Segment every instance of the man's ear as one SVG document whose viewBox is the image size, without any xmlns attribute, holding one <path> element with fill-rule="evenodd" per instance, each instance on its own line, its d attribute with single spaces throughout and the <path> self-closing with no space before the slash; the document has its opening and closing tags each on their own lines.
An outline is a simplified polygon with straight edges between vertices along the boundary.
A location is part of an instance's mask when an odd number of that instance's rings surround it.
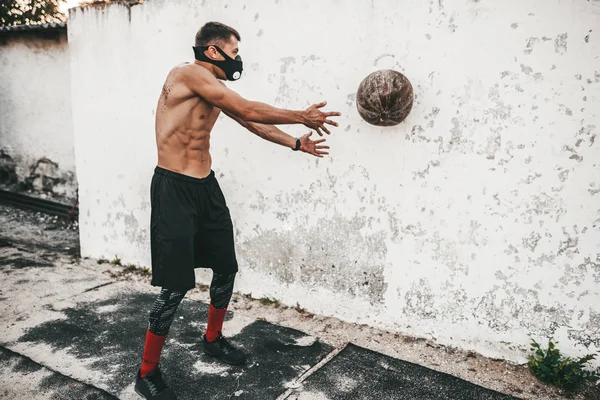
<svg viewBox="0 0 600 400">
<path fill-rule="evenodd" d="M 214 46 L 211 45 L 207 50 L 208 56 L 213 59 L 217 59 L 219 58 L 218 55 L 219 54 Z"/>
</svg>

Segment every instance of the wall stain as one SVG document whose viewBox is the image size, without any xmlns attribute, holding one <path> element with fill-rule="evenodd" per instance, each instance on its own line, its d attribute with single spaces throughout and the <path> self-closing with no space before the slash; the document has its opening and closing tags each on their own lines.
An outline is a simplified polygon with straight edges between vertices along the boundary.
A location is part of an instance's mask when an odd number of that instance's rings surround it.
<svg viewBox="0 0 600 400">
<path fill-rule="evenodd" d="M 418 178 L 423 179 L 427 178 L 426 177 L 429 173 L 431 167 L 437 167 L 441 164 L 439 160 L 435 160 L 429 162 L 427 167 L 424 170 L 413 172 L 413 180 L 415 180 Z"/>
<path fill-rule="evenodd" d="M 565 265 L 563 276 L 558 281 L 565 286 L 573 285 L 580 286 L 584 282 L 588 280 L 588 274 L 591 274 L 595 281 L 595 283 L 600 283 L 600 257 L 596 257 L 596 262 L 592 262 L 591 257 L 585 257 L 584 262 L 575 266 L 569 263 Z"/>
<path fill-rule="evenodd" d="M 287 73 L 288 69 L 290 65 L 296 62 L 296 61 L 295 57 L 285 57 L 280 59 L 280 60 L 282 63 L 282 64 L 280 68 L 280 73 L 284 74 Z"/>
<path fill-rule="evenodd" d="M 427 126 L 431 128 L 434 127 L 435 119 L 438 115 L 440 111 L 441 110 L 437 107 L 433 107 L 431 113 L 425 116 L 426 121 L 427 120 L 431 118 Z"/>
<path fill-rule="evenodd" d="M 487 145 L 484 151 L 488 160 L 494 160 L 496 153 L 502 148 L 501 141 L 501 135 L 498 129 L 493 136 L 488 136 L 487 141 Z M 482 154 L 482 152 L 478 152 L 478 154 Z M 494 128 L 491 129 L 494 130 Z"/>
<path fill-rule="evenodd" d="M 531 174 L 525 179 L 520 181 L 520 183 L 530 184 L 534 181 L 542 176 L 542 174 L 536 172 L 535 174 Z"/>
<path fill-rule="evenodd" d="M 573 340 L 575 343 L 579 344 L 588 348 L 593 344 L 596 348 L 600 348 L 600 313 L 594 311 L 590 309 L 588 322 L 584 325 L 582 325 L 582 329 L 577 330 L 575 329 L 569 329 L 568 332 L 569 339 Z M 581 316 L 578 318 L 581 319 Z"/>
<path fill-rule="evenodd" d="M 532 195 L 529 204 L 525 203 L 526 210 L 520 214 L 521 218 L 526 222 L 532 224 L 534 217 L 547 216 L 552 217 L 557 223 L 562 216 L 566 214 L 564 199 L 557 194 L 549 195 L 543 192 L 538 194 Z"/>
<path fill-rule="evenodd" d="M 427 142 L 427 143 L 431 142 L 431 139 L 424 135 L 423 134 L 425 131 L 421 125 L 414 125 L 411 130 L 411 131 L 410 135 L 408 132 L 405 136 L 405 140 L 409 140 L 413 143 L 423 142 Z"/>
<path fill-rule="evenodd" d="M 568 36 L 567 32 L 562 34 L 558 35 L 556 39 L 555 40 L 555 52 L 559 54 L 563 54 L 567 52 L 567 42 Z"/>
<path fill-rule="evenodd" d="M 524 51 L 524 53 L 528 55 L 532 53 L 533 50 L 536 43 L 543 42 L 551 41 L 553 39 L 546 37 L 541 37 L 543 38 L 535 37 L 530 37 L 527 41 L 526 47 Z"/>
<path fill-rule="evenodd" d="M 522 238 L 523 246 L 524 247 L 528 249 L 532 252 L 534 252 L 537 246 L 540 239 L 541 239 L 541 235 L 540 234 L 536 232 L 532 232 L 529 237 Z"/>
<path fill-rule="evenodd" d="M 427 234 L 427 231 L 423 228 L 419 222 L 415 223 L 417 224 L 410 224 L 403 227 L 402 228 L 402 232 L 407 235 L 411 235 L 417 237 L 423 236 Z"/>
<path fill-rule="evenodd" d="M 570 237 L 566 231 L 564 233 L 569 237 L 565 240 L 560 242 L 560 243 L 558 251 L 558 255 L 560 255 L 564 254 L 571 257 L 573 254 L 577 254 L 579 253 L 578 244 L 578 237 L 573 237 L 575 238 Z"/>
<path fill-rule="evenodd" d="M 537 336 L 551 337 L 561 327 L 569 324 L 570 314 L 568 310 L 545 306 L 539 303 L 538 294 L 536 290 L 522 288 L 511 282 L 503 282 L 502 286 L 496 285 L 482 297 L 472 311 L 473 317 L 486 322 L 489 327 L 497 331 L 525 330 Z"/>
<path fill-rule="evenodd" d="M 383 296 L 387 287 L 383 274 L 386 263 L 387 248 L 385 242 L 387 231 L 383 231 L 367 234 L 360 233 L 369 225 L 369 219 L 361 215 L 350 219 L 335 216 L 319 220 L 316 226 L 308 229 L 299 227 L 291 231 L 262 231 L 254 237 L 240 242 L 237 247 L 240 261 L 252 269 L 273 277 L 285 284 L 299 283 L 310 288 L 319 287 L 366 299 L 373 304 L 383 302 Z M 344 236 L 338 233 L 345 232 Z"/>
<path fill-rule="evenodd" d="M 436 296 L 429 286 L 428 282 L 424 279 L 420 279 L 419 282 L 413 282 L 409 291 L 404 295 L 406 304 L 403 310 L 403 314 L 410 316 L 414 316 L 425 319 L 434 319 L 437 315 L 437 309 L 435 305 L 435 300 Z"/>
</svg>

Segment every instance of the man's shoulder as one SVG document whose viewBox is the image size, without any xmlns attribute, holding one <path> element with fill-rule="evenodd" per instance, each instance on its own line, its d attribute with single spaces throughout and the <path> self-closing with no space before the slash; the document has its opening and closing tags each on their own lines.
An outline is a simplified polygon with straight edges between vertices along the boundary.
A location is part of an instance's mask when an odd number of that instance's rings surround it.
<svg viewBox="0 0 600 400">
<path fill-rule="evenodd" d="M 209 79 L 214 77 L 207 69 L 197 64 L 188 62 L 184 62 L 174 67 L 173 68 L 170 73 L 171 75 L 176 76 L 185 80 L 190 79 Z"/>
</svg>

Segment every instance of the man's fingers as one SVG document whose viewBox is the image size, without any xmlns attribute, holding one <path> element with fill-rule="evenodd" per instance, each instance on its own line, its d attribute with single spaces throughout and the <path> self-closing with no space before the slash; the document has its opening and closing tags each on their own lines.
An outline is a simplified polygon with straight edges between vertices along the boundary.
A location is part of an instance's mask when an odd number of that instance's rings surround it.
<svg viewBox="0 0 600 400">
<path fill-rule="evenodd" d="M 316 108 L 320 108 L 324 107 L 327 103 L 327 101 L 323 101 L 315 105 Z"/>
<path fill-rule="evenodd" d="M 320 128 L 324 130 L 322 131 L 324 131 L 329 135 L 331 134 L 329 130 L 323 125 L 321 125 Z"/>
<path fill-rule="evenodd" d="M 339 112 L 327 112 L 325 113 L 324 113 L 326 117 L 335 116 L 341 116 L 341 113 Z"/>
<path fill-rule="evenodd" d="M 325 120 L 325 123 L 327 123 L 334 126 L 338 127 L 340 125 L 336 122 L 331 120 Z"/>
<path fill-rule="evenodd" d="M 319 149 L 328 149 L 331 147 L 327 146 L 317 146 L 314 148 Z"/>
<path fill-rule="evenodd" d="M 320 139 L 319 139 L 315 141 L 313 141 L 313 143 L 318 144 L 326 141 L 326 139 L 324 138 Z"/>
<path fill-rule="evenodd" d="M 320 130 L 320 127 L 316 127 L 315 129 L 320 136 L 323 136 L 323 134 Z"/>
</svg>

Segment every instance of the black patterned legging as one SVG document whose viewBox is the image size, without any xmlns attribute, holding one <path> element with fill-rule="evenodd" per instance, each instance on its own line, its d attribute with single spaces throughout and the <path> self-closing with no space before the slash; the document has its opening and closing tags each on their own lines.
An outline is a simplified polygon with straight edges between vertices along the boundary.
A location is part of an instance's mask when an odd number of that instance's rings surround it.
<svg viewBox="0 0 600 400">
<path fill-rule="evenodd" d="M 149 325 L 148 329 L 154 334 L 160 336 L 167 335 L 174 318 L 176 310 L 187 292 L 180 292 L 165 288 L 162 288 L 160 293 L 155 301 L 149 316 Z M 213 276 L 210 288 L 210 292 L 211 304 L 216 308 L 226 308 L 230 301 L 233 291 L 236 274 L 221 274 L 213 273 Z"/>
</svg>

